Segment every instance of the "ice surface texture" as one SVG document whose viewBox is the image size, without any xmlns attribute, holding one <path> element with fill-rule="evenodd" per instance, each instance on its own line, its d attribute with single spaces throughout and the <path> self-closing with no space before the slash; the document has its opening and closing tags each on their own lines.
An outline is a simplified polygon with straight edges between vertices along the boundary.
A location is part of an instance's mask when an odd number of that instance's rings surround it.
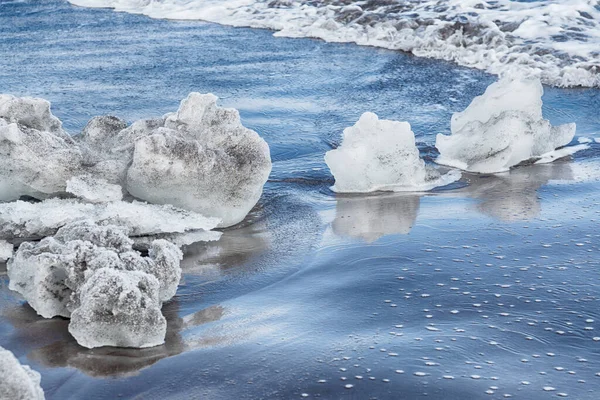
<svg viewBox="0 0 600 400">
<path fill-rule="evenodd" d="M 0 262 L 3 262 L 7 260 L 12 257 L 13 251 L 13 244 L 10 243 L 4 240 L 0 240 Z"/>
<path fill-rule="evenodd" d="M 66 224 L 52 237 L 48 237 L 37 243 L 24 242 L 8 263 L 9 288 L 20 293 L 41 316 L 48 318 L 56 316 L 71 317 L 71 331 L 79 343 L 87 347 L 95 347 L 107 345 L 133 347 L 145 347 L 160 344 L 164 340 L 165 322 L 160 312 L 161 303 L 169 300 L 175 295 L 181 276 L 180 261 L 183 255 L 176 245 L 163 239 L 154 240 L 150 245 L 147 258 L 133 249 L 133 242 L 127 235 L 127 228 L 113 225 L 100 226 L 91 221 L 84 220 Z M 94 336 L 89 329 L 92 325 L 102 330 Z"/>
<path fill-rule="evenodd" d="M 41 378 L 40 374 L 29 367 L 25 365 L 21 365 L 16 357 L 9 351 L 0 346 L 0 399 L 13 400 L 42 400 L 45 398 L 44 393 L 40 386 Z"/>
<path fill-rule="evenodd" d="M 108 268 L 101 268 L 80 288 L 81 304 L 72 314 L 69 331 L 82 346 L 90 348 L 105 346 L 132 347 L 151 347 L 164 343 L 166 332 L 166 320 L 160 310 L 162 304 L 158 301 L 159 283 L 154 276 L 138 271 L 119 271 Z"/>
<path fill-rule="evenodd" d="M 140 199 L 159 204 L 169 204 L 221 219 L 220 226 L 230 226 L 240 222 L 257 202 L 271 170 L 269 146 L 258 134 L 242 125 L 237 110 L 220 108 L 216 105 L 217 97 L 211 94 L 191 93 L 181 104 L 178 111 L 157 119 L 137 121 L 130 126 L 117 118 L 108 116 L 93 118 L 80 135 L 71 138 L 62 131 L 60 121 L 50 113 L 50 104 L 46 100 L 0 96 L 0 160 L 0 200 L 9 201 L 27 195 L 40 199 L 58 196 L 76 196 L 93 203 L 118 201 L 126 192 Z"/>
<path fill-rule="evenodd" d="M 568 144 L 574 137 L 576 128 L 574 123 L 554 127 L 542 117 L 542 99 L 543 89 L 539 79 L 516 79 L 504 78 L 488 87 L 483 95 L 474 98 L 470 105 L 463 112 L 455 113 L 451 121 L 451 136 L 437 135 L 436 146 L 441 154 L 436 162 L 469 171 L 483 173 L 503 172 L 522 162 L 542 157 L 560 147 Z"/>
<path fill-rule="evenodd" d="M 0 200 L 13 200 L 25 195 L 43 198 L 64 192 L 66 180 L 81 168 L 82 156 L 78 148 L 74 146 L 73 141 L 62 129 L 60 121 L 50 113 L 50 103 L 42 99 L 24 98 L 17 98 L 7 95 L 0 95 L 0 156 Z"/>
<path fill-rule="evenodd" d="M 594 0 L 538 0 L 534 1 L 490 0 L 467 1 L 463 0 L 416 0 L 406 1 L 320 0 L 163 0 L 159 2 L 146 0 L 68 0 L 73 4 L 92 7 L 113 7 L 117 10 L 144 14 L 154 18 L 183 19 L 197 19 L 230 25 L 274 29 L 278 36 L 319 38 L 333 42 L 349 42 L 410 52 L 418 56 L 453 61 L 461 65 L 481 69 L 498 75 L 516 70 L 539 76 L 545 83 L 561 86 L 583 86 L 600 87 L 600 55 L 597 44 L 600 39 L 600 9 Z"/>
<path fill-rule="evenodd" d="M 124 229 L 130 237 L 151 236 L 202 231 L 207 232 L 216 227 L 220 220 L 216 218 L 208 218 L 194 212 L 180 209 L 169 205 L 154 205 L 136 201 L 130 202 L 121 201 L 115 202 L 94 204 L 75 199 L 49 199 L 36 203 L 21 201 L 6 203 L 0 203 L 0 239 L 11 239 L 15 238 L 32 239 L 38 239 L 55 234 L 58 229 L 69 223 L 84 219 L 92 220 L 101 225 L 117 225 Z"/>
<path fill-rule="evenodd" d="M 381 191 L 426 191 L 438 186 L 443 186 L 459 178 L 460 174 L 454 172 L 441 176 L 435 169 L 427 167 L 424 162 L 419 156 L 419 151 L 415 144 L 415 137 L 408 122 L 381 120 L 375 114 L 368 112 L 363 114 L 355 125 L 344 130 L 342 143 L 339 148 L 327 152 L 325 160 L 335 178 L 335 184 L 332 189 L 337 192 L 351 193 Z"/>
<path fill-rule="evenodd" d="M 193 93 L 181 102 L 178 112 L 166 116 L 163 127 L 155 130 L 136 141 L 132 164 L 127 173 L 127 189 L 132 195 L 154 203 L 169 204 L 223 219 L 220 226 L 230 226 L 241 221 L 258 201 L 271 170 L 271 163 L 268 145 L 257 133 L 242 126 L 237 110 L 216 107 L 216 96 Z"/>
</svg>

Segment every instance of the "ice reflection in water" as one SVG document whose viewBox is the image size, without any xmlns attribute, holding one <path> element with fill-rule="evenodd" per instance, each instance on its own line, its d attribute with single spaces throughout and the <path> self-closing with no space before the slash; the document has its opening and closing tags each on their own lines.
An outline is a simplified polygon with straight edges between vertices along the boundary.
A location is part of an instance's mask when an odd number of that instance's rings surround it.
<svg viewBox="0 0 600 400">
<path fill-rule="evenodd" d="M 575 179 L 569 162 L 557 162 L 549 164 L 535 164 L 516 168 L 507 173 L 492 175 L 464 174 L 463 179 L 468 182 L 468 186 L 459 191 L 469 197 L 479 200 L 476 209 L 484 214 L 499 220 L 508 222 L 512 221 L 525 220 L 537 217 L 541 210 L 540 200 L 538 196 L 538 189 L 552 180 L 571 181 Z"/>
<path fill-rule="evenodd" d="M 393 234 L 408 234 L 415 223 L 419 209 L 421 195 L 401 193 L 387 193 L 385 194 L 363 195 L 337 195 L 336 200 L 336 215 L 332 225 L 333 232 L 338 235 L 359 238 L 367 242 L 372 242 L 383 236 Z"/>
<path fill-rule="evenodd" d="M 187 351 L 230 341 L 227 335 L 206 335 L 200 340 L 192 340 L 186 334 L 198 327 L 220 320 L 226 312 L 225 308 L 219 305 L 213 306 L 182 317 L 179 316 L 179 302 L 174 300 L 164 306 L 162 310 L 167 320 L 167 332 L 164 345 L 142 349 L 105 347 L 89 349 L 79 346 L 67 330 L 68 320 L 60 318 L 44 319 L 38 316 L 32 308 L 26 305 L 14 307 L 6 311 L 3 315 L 16 329 L 15 335 L 20 336 L 24 347 L 34 347 L 26 357 L 47 367 L 73 367 L 90 376 L 99 377 L 122 377 L 138 375 L 139 371 L 150 366 L 163 359 Z"/>
</svg>

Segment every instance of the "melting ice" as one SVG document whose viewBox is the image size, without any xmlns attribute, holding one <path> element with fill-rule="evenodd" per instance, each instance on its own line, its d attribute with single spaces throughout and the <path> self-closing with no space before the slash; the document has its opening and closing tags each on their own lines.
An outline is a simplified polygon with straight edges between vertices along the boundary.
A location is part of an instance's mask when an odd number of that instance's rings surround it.
<svg viewBox="0 0 600 400">
<path fill-rule="evenodd" d="M 423 191 L 447 184 L 460 178 L 460 174 L 452 172 L 442 176 L 435 169 L 427 167 L 424 162 L 419 156 L 419 151 L 415 144 L 415 137 L 408 122 L 381 120 L 375 114 L 368 112 L 363 114 L 355 125 L 344 130 L 342 143 L 340 147 L 326 153 L 325 160 L 336 180 L 333 191 L 348 193 L 382 191 Z"/>
<path fill-rule="evenodd" d="M 443 164 L 474 172 L 487 173 L 502 172 L 522 162 L 537 158 L 548 157 L 550 152 L 570 143 L 574 137 L 576 128 L 574 123 L 557 126 L 553 126 L 542 117 L 542 100 L 543 88 L 538 79 L 518 79 L 504 78 L 488 87 L 483 95 L 475 97 L 469 106 L 462 112 L 455 113 L 451 120 L 451 136 L 437 135 L 436 146 L 440 153 L 437 163 Z"/>
</svg>

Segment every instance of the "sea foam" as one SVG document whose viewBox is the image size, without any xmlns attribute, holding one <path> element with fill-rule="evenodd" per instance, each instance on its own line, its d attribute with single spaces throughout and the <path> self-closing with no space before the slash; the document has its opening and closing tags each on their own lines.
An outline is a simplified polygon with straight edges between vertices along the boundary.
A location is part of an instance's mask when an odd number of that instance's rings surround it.
<svg viewBox="0 0 600 400">
<path fill-rule="evenodd" d="M 362 1 L 258 0 L 164 0 L 159 2 L 148 0 L 70 0 L 72 4 L 91 7 L 111 7 L 119 11 L 144 14 L 154 18 L 204 20 L 229 25 L 273 29 L 277 36 L 319 38 L 333 42 L 349 42 L 410 52 L 418 56 L 452 61 L 461 65 L 484 70 L 497 75 L 518 71 L 539 77 L 544 83 L 559 86 L 577 86 L 600 87 L 600 55 L 597 44 L 600 39 L 600 10 L 595 0 L 545 0 L 530 2 L 508 0 L 488 1 L 451 0 L 443 2 L 435 0 Z"/>
</svg>

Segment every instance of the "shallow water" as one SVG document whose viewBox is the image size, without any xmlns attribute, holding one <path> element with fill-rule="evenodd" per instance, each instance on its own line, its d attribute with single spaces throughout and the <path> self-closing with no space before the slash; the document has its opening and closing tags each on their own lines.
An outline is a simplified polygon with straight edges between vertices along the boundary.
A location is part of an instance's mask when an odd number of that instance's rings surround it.
<svg viewBox="0 0 600 400">
<path fill-rule="evenodd" d="M 201 244 L 186 249 L 183 281 L 175 299 L 163 307 L 170 328 L 165 346 L 145 350 L 80 348 L 69 335 L 65 319 L 42 320 L 9 289 L 5 273 L 0 272 L 0 343 L 41 373 L 47 399 L 90 398 L 188 399 L 193 398 L 333 398 L 446 399 L 505 398 L 543 399 L 565 395 L 572 399 L 596 399 L 600 381 L 599 248 L 598 143 L 571 159 L 521 168 L 496 176 L 465 175 L 459 183 L 426 195 L 404 194 L 337 196 L 328 189 L 333 181 L 323 161 L 324 152 L 339 144 L 343 128 L 353 124 L 363 111 L 374 111 L 384 118 L 410 121 L 425 158 L 435 157 L 435 133 L 448 133 L 450 114 L 463 108 L 495 78 L 481 72 L 392 51 L 305 39 L 274 38 L 270 32 L 195 22 L 152 20 L 143 16 L 74 7 L 60 0 L 0 2 L 0 92 L 47 98 L 70 132 L 78 132 L 92 115 L 114 114 L 130 121 L 175 110 L 179 101 L 191 91 L 212 92 L 221 97 L 221 105 L 239 108 L 244 124 L 260 133 L 270 143 L 274 166 L 262 200 L 242 225 L 226 231 L 219 243 Z M 546 88 L 543 113 L 554 123 L 577 122 L 577 137 L 600 138 L 600 90 Z"/>
</svg>

